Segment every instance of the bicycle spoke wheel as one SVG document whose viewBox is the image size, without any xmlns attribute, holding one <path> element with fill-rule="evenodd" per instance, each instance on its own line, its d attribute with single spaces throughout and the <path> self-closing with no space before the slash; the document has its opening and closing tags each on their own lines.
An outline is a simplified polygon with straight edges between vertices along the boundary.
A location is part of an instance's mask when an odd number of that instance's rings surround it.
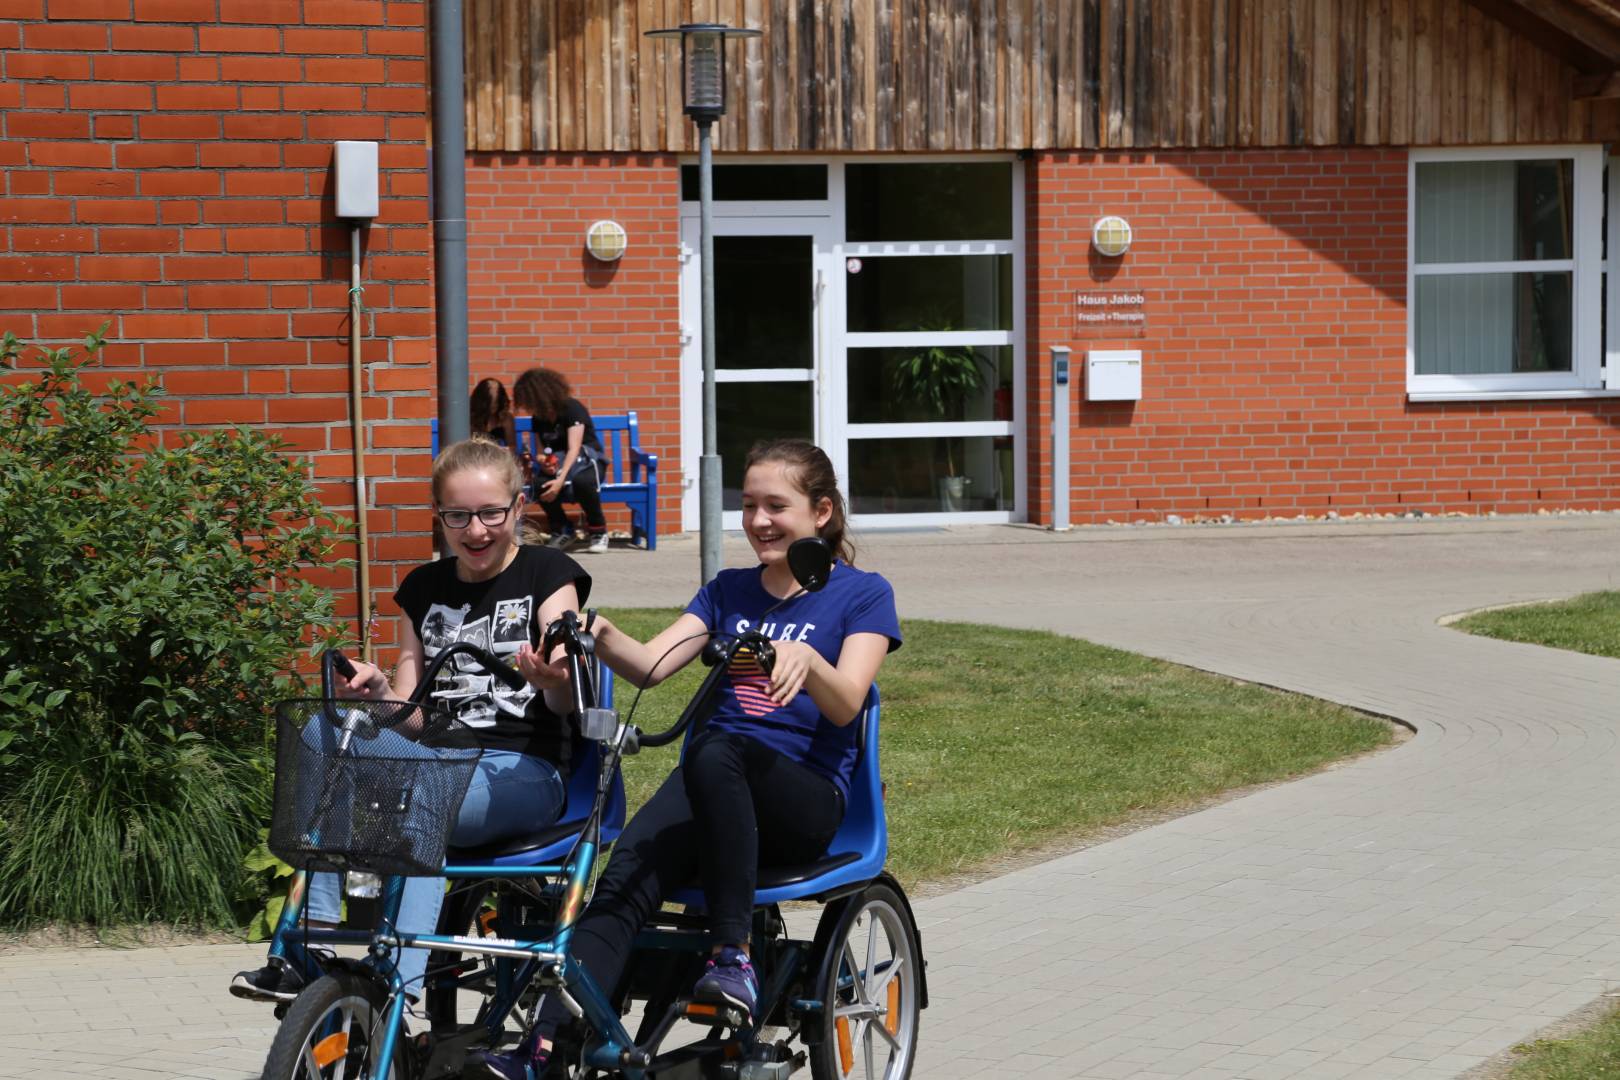
<svg viewBox="0 0 1620 1080">
<path fill-rule="evenodd" d="M 380 1041 L 385 991 L 371 980 L 347 971 L 320 978 L 304 989 L 294 1001 L 277 1032 L 261 1080 L 383 1080 L 372 1072 L 373 1047 Z M 409 1047 L 403 1037 L 396 1041 L 394 1058 L 386 1080 L 412 1080 Z"/>
<path fill-rule="evenodd" d="M 907 1080 L 915 1057 L 920 1018 L 920 983 L 915 938 L 902 902 L 889 887 L 877 883 L 858 896 L 845 910 L 828 946 L 835 958 L 819 991 L 823 1004 L 821 1041 L 811 1046 L 811 1065 L 815 1080 Z"/>
</svg>

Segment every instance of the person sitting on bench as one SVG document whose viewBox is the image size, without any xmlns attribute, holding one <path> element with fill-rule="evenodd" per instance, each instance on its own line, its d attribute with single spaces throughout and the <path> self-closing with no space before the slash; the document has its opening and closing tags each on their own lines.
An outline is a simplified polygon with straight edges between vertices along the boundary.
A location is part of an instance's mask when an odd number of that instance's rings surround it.
<svg viewBox="0 0 1620 1080">
<path fill-rule="evenodd" d="M 565 377 L 550 369 L 535 366 L 522 374 L 514 384 L 512 397 L 515 411 L 532 417 L 536 451 L 531 462 L 533 496 L 547 514 L 552 545 L 594 553 L 608 550 L 607 526 L 600 499 L 602 447 L 587 409 L 575 398 Z M 585 535 L 572 543 L 567 537 L 569 522 L 562 504 L 566 501 L 577 502 L 585 515 Z"/>
</svg>

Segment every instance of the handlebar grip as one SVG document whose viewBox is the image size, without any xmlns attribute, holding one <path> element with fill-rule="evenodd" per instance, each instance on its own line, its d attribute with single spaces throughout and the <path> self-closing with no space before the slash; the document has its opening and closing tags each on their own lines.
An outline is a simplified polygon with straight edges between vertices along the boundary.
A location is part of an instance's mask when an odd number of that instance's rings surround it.
<svg viewBox="0 0 1620 1080">
<path fill-rule="evenodd" d="M 683 723 L 678 723 L 673 727 L 655 735 L 649 735 L 638 730 L 636 741 L 639 748 L 656 748 L 668 745 L 683 734 L 687 725 Z"/>
<path fill-rule="evenodd" d="M 548 651 L 560 640 L 566 645 L 573 643 L 577 644 L 580 636 L 580 625 L 577 613 L 571 610 L 566 610 L 560 616 L 547 626 L 542 637 L 542 649 Z"/>
<path fill-rule="evenodd" d="M 323 700 L 330 702 L 335 698 L 334 689 L 335 676 L 340 674 L 346 679 L 352 679 L 356 673 L 353 663 L 339 650 L 329 649 L 323 652 L 321 660 L 321 691 Z M 330 717 L 335 725 L 340 722 L 334 717 Z"/>
<path fill-rule="evenodd" d="M 749 643 L 764 672 L 768 676 L 772 675 L 776 656 L 774 648 L 768 640 L 762 638 Z"/>
</svg>

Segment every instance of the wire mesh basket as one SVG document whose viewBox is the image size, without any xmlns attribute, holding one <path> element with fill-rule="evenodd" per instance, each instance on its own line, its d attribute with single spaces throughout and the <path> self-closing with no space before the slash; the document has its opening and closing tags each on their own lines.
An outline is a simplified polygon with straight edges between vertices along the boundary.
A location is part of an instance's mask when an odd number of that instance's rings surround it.
<svg viewBox="0 0 1620 1080">
<path fill-rule="evenodd" d="M 447 840 L 481 754 L 469 729 L 443 711 L 405 702 L 329 701 L 291 700 L 278 705 L 274 809 L 268 846 L 279 858 L 300 869 L 339 871 L 363 869 L 382 874 L 435 877 L 443 867 Z"/>
</svg>

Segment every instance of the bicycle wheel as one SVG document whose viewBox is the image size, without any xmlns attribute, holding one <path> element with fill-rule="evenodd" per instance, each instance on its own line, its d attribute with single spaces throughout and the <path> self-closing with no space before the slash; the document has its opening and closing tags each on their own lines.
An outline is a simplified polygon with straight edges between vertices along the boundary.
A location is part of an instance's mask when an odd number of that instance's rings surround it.
<svg viewBox="0 0 1620 1080">
<path fill-rule="evenodd" d="M 261 1080 L 384 1080 L 372 1073 L 372 1048 L 380 1039 L 386 991 L 373 980 L 346 971 L 324 976 L 309 985 L 296 998 L 275 1035 Z M 402 1033 L 397 1042 L 387 1080 L 414 1080 L 409 1046 Z"/>
<path fill-rule="evenodd" d="M 890 887 L 877 882 L 855 896 L 840 913 L 827 912 L 838 920 L 835 930 L 826 940 L 832 962 L 826 964 L 819 991 L 822 1004 L 820 1040 L 808 1046 L 814 1080 L 908 1080 L 915 1058 L 920 1022 L 920 971 L 916 938 L 904 904 Z"/>
</svg>

